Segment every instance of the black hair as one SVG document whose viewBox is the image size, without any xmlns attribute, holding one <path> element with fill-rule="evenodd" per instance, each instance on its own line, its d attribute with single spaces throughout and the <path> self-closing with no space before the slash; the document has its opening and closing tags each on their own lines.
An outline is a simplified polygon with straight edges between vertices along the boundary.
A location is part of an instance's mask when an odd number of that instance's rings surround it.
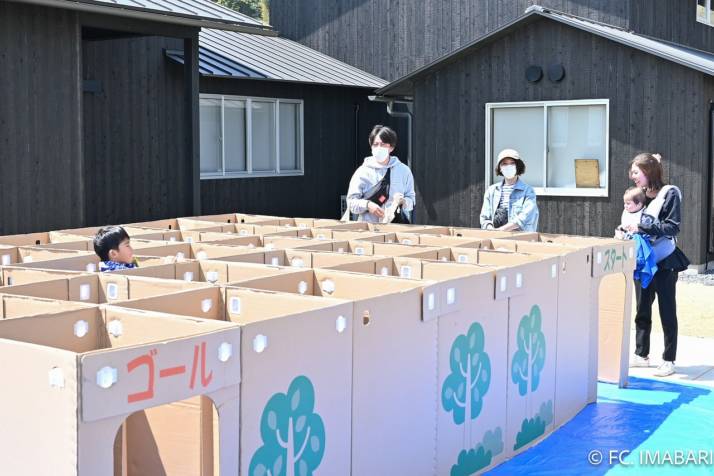
<svg viewBox="0 0 714 476">
<path fill-rule="evenodd" d="M 374 126 L 369 136 L 369 143 L 370 147 L 373 145 L 375 138 L 379 137 L 382 142 L 396 148 L 397 144 L 397 135 L 395 131 L 388 127 L 379 124 Z"/>
<path fill-rule="evenodd" d="M 109 250 L 118 250 L 120 244 L 125 240 L 131 239 L 128 234 L 121 226 L 108 226 L 100 229 L 95 236 L 93 242 L 95 253 L 99 256 L 102 261 L 109 261 Z"/>
</svg>

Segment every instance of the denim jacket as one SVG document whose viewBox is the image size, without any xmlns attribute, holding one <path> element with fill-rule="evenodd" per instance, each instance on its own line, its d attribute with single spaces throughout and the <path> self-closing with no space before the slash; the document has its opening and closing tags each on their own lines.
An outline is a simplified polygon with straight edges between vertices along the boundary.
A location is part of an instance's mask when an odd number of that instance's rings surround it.
<svg viewBox="0 0 714 476">
<path fill-rule="evenodd" d="M 532 187 L 520 180 L 520 177 L 515 184 L 512 192 L 510 198 L 508 218 L 508 222 L 517 224 L 521 231 L 536 231 L 539 217 L 539 213 L 536 201 L 536 195 Z M 481 227 L 485 229 L 487 225 L 492 224 L 495 211 L 501 199 L 502 187 L 503 181 L 490 186 L 486 191 L 484 195 L 484 200 L 480 216 L 480 221 Z"/>
</svg>

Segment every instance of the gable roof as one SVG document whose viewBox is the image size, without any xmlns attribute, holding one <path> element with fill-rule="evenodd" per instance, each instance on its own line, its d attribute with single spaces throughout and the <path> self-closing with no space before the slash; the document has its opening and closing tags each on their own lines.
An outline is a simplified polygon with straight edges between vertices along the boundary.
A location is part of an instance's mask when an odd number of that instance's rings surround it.
<svg viewBox="0 0 714 476">
<path fill-rule="evenodd" d="M 141 19 L 199 27 L 227 29 L 237 31 L 249 31 L 254 33 L 275 34 L 270 26 L 265 25 L 260 21 L 225 7 L 210 0 L 14 0 L 19 2 L 36 4 L 52 7 L 137 18 Z"/>
<path fill-rule="evenodd" d="M 593 34 L 705 73 L 714 76 L 714 54 L 637 34 L 620 28 L 570 15 L 535 5 L 528 8 L 522 16 L 500 28 L 468 44 L 397 80 L 378 90 L 376 94 L 391 96 L 408 96 L 413 94 L 414 81 L 421 76 L 437 70 L 463 57 L 527 24 L 542 18 L 546 18 Z"/>
<path fill-rule="evenodd" d="M 247 78 L 338 86 L 357 87 L 375 89 L 387 85 L 387 81 L 296 42 L 284 38 L 210 29 L 203 29 L 199 37 L 199 73 L 205 76 L 232 78 Z M 183 51 L 167 51 L 167 55 L 175 61 L 183 63 Z"/>
</svg>

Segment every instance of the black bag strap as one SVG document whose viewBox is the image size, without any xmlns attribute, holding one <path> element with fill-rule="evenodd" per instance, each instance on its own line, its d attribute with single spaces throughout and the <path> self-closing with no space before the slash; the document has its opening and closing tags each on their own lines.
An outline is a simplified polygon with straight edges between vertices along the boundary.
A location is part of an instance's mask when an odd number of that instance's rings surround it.
<svg viewBox="0 0 714 476">
<path fill-rule="evenodd" d="M 389 197 L 390 186 L 391 182 L 391 166 L 385 175 L 382 179 L 378 184 L 377 190 L 368 197 L 365 197 L 366 199 L 375 203 L 380 206 L 384 205 Z"/>
</svg>

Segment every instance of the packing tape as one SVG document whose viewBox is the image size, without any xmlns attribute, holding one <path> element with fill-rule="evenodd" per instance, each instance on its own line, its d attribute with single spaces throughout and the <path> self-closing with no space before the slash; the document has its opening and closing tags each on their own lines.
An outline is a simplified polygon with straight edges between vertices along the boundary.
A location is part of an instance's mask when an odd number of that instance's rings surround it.
<svg viewBox="0 0 714 476">
<path fill-rule="evenodd" d="M 201 308 L 202 312 L 206 313 L 210 311 L 213 306 L 213 300 L 210 298 L 206 298 L 201 301 Z"/>
<path fill-rule="evenodd" d="M 236 314 L 241 314 L 241 299 L 238 297 L 231 297 L 229 301 L 229 308 L 231 313 Z"/>
</svg>

